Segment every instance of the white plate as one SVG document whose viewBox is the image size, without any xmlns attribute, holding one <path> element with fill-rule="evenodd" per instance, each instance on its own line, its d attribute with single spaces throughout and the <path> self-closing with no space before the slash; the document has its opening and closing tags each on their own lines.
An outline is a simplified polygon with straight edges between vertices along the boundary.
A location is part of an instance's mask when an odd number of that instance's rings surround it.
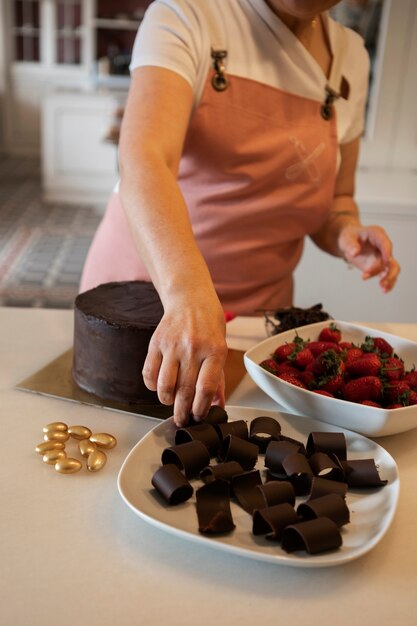
<svg viewBox="0 0 417 626">
<path fill-rule="evenodd" d="M 394 409 L 377 408 L 334 398 L 330 398 L 295 386 L 279 378 L 262 368 L 259 363 L 270 356 L 277 347 L 293 340 L 296 333 L 303 339 L 316 340 L 322 328 L 329 326 L 330 321 L 326 321 L 293 329 L 266 339 L 246 352 L 244 356 L 245 367 L 253 380 L 262 390 L 280 405 L 290 412 L 316 419 L 372 437 L 386 436 L 403 432 L 417 427 L 417 405 Z M 410 369 L 417 364 L 417 343 L 400 337 L 364 326 L 338 321 L 333 321 L 342 332 L 342 341 L 351 341 L 357 344 L 363 342 L 366 336 L 381 337 L 387 340 L 393 347 L 395 352 L 404 360 L 406 369 Z"/>
<path fill-rule="evenodd" d="M 323 431 L 344 432 L 347 440 L 348 458 L 352 459 L 373 457 L 378 466 L 381 478 L 389 481 L 383 488 L 349 491 L 347 497 L 347 503 L 351 513 L 351 523 L 342 528 L 343 546 L 335 551 L 312 556 L 302 551 L 289 554 L 282 550 L 280 545 L 252 535 L 252 517 L 237 504 L 231 503 L 232 515 L 237 528 L 226 536 L 208 537 L 199 533 L 195 504 L 195 494 L 187 502 L 174 506 L 164 505 L 151 485 L 152 476 L 159 466 L 162 452 L 165 448 L 174 444 L 175 428 L 172 418 L 158 425 L 141 440 L 128 455 L 119 473 L 118 488 L 123 499 L 133 512 L 153 525 L 180 537 L 246 557 L 296 567 L 321 567 L 337 565 L 356 559 L 370 550 L 380 541 L 391 523 L 397 504 L 399 492 L 399 480 L 398 469 L 394 460 L 382 447 L 361 435 L 303 417 L 251 408 L 227 407 L 230 420 L 243 419 L 249 421 L 260 415 L 270 415 L 280 422 L 283 434 L 305 442 L 311 431 Z M 192 480 L 194 489 L 202 484 L 199 480 Z"/>
</svg>

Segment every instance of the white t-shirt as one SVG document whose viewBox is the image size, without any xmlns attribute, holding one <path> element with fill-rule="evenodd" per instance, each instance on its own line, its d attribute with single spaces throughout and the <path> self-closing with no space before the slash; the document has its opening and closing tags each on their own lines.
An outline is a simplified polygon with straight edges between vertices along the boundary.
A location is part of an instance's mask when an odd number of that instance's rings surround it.
<svg viewBox="0 0 417 626">
<path fill-rule="evenodd" d="M 327 80 L 321 67 L 296 37 L 268 6 L 265 0 L 154 0 L 148 9 L 137 35 L 132 54 L 131 70 L 141 66 L 157 66 L 172 70 L 182 76 L 192 87 L 194 94 L 194 106 L 197 106 L 212 62 L 210 51 L 212 47 L 227 49 L 226 73 L 254 80 L 292 94 L 323 102 Z M 350 29 L 345 29 L 343 66 L 342 73 L 349 83 L 350 91 L 348 100 L 340 98 L 335 102 L 338 138 L 339 144 L 348 143 L 362 134 L 364 127 L 364 118 L 369 72 L 369 58 L 361 37 Z M 335 22 L 329 16 L 326 20 L 331 47 L 334 51 L 339 31 Z"/>
</svg>

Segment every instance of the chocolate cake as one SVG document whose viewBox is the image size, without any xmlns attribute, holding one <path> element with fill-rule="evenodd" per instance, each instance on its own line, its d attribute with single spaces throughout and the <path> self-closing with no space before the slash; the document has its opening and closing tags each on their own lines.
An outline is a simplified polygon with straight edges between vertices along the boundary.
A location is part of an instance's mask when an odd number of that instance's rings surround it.
<svg viewBox="0 0 417 626">
<path fill-rule="evenodd" d="M 79 387 L 102 398 L 122 403 L 159 404 L 156 392 L 150 391 L 145 385 L 141 373 L 147 353 L 149 342 L 163 314 L 163 307 L 157 292 L 151 283 L 138 281 L 106 283 L 78 295 L 75 301 L 73 379 Z"/>
</svg>

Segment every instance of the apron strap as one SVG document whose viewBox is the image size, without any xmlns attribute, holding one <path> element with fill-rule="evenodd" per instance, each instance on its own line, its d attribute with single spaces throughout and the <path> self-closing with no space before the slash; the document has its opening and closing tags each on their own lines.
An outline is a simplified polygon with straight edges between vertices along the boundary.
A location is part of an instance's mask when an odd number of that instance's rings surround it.
<svg viewBox="0 0 417 626">
<path fill-rule="evenodd" d="M 325 88 L 326 93 L 325 100 L 321 108 L 321 115 L 326 120 L 330 119 L 332 115 L 332 106 L 334 101 L 340 97 L 348 99 L 349 93 L 349 85 L 342 73 L 342 69 L 346 50 L 346 32 L 344 27 L 339 23 L 335 22 L 336 35 L 332 52 L 332 61 L 330 75 Z"/>
</svg>

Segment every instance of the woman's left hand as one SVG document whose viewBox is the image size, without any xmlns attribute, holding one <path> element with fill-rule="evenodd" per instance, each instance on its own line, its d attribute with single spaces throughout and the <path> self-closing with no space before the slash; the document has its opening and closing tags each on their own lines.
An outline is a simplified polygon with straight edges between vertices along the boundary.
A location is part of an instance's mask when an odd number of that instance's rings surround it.
<svg viewBox="0 0 417 626">
<path fill-rule="evenodd" d="M 365 280 L 375 276 L 379 277 L 379 281 L 381 288 L 384 292 L 389 292 L 395 285 L 400 269 L 400 265 L 392 255 L 392 244 L 390 239 L 383 228 L 378 226 L 355 226 L 349 225 L 342 229 L 339 235 L 338 244 L 341 254 L 349 264 L 356 267 L 362 271 L 362 278 Z"/>
</svg>

